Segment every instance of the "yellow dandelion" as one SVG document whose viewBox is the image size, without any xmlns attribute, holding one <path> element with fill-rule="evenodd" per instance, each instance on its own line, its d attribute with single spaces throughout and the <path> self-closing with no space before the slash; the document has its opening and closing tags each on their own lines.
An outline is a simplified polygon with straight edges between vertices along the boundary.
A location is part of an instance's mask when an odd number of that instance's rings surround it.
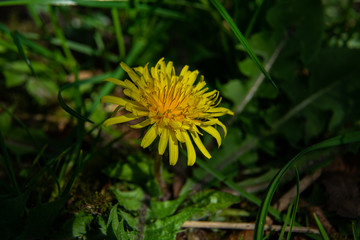
<svg viewBox="0 0 360 240">
<path fill-rule="evenodd" d="M 125 108 L 128 113 L 120 116 L 111 117 L 104 122 L 105 126 L 122 123 L 137 119 L 143 119 L 140 123 L 130 126 L 133 128 L 140 128 L 149 127 L 141 142 L 141 146 L 145 148 L 152 144 L 159 135 L 158 152 L 162 156 L 169 145 L 169 161 L 171 165 L 175 165 L 178 159 L 179 151 L 179 143 L 185 143 L 188 157 L 187 164 L 191 167 L 195 162 L 196 158 L 196 154 L 193 141 L 205 157 L 210 158 L 212 157 L 202 142 L 199 135 L 203 135 L 199 129 L 201 129 L 215 138 L 219 147 L 221 144 L 221 137 L 217 129 L 212 126 L 219 125 L 223 129 L 225 136 L 227 131 L 224 124 L 218 120 L 218 117 L 227 114 L 233 115 L 233 112 L 226 108 L 222 107 L 217 107 L 221 100 L 218 90 L 209 91 L 202 75 L 199 81 L 195 84 L 199 71 L 190 71 L 188 66 L 183 67 L 178 77 L 175 73 L 175 70 L 171 61 L 166 64 L 163 58 L 158 61 L 155 67 L 151 67 L 150 72 L 147 64 L 143 67 L 139 67 L 132 69 L 123 62 L 119 65 L 127 72 L 132 81 L 128 80 L 124 81 L 112 78 L 104 79 L 124 88 L 123 92 L 128 98 L 122 98 L 111 96 L 105 96 L 101 98 L 101 102 L 116 104 Z"/>
</svg>

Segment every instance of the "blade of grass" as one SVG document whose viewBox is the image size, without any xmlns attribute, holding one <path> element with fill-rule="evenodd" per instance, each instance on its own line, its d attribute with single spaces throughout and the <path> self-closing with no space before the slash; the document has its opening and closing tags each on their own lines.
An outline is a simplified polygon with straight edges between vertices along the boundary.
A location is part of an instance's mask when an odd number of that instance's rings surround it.
<svg viewBox="0 0 360 240">
<path fill-rule="evenodd" d="M 32 66 L 30 61 L 26 55 L 24 51 L 24 49 L 21 42 L 19 37 L 19 33 L 16 31 L 14 31 L 11 35 L 17 48 L 19 53 L 29 68 L 32 74 L 36 77 L 36 74 Z"/>
<path fill-rule="evenodd" d="M 254 234 L 254 239 L 260 240 L 263 236 L 265 222 L 266 216 L 268 212 L 272 198 L 277 188 L 282 177 L 295 162 L 303 156 L 308 153 L 317 150 L 333 147 L 339 146 L 344 144 L 348 144 L 358 142 L 360 142 L 360 131 L 345 134 L 338 136 L 332 138 L 311 146 L 305 149 L 299 153 L 286 164 L 278 173 L 274 178 L 269 186 L 268 191 L 262 202 L 261 207 L 258 213 L 258 216 L 256 222 Z"/>
<path fill-rule="evenodd" d="M 215 6 L 218 11 L 229 25 L 232 30 L 237 38 L 244 47 L 244 48 L 249 55 L 250 57 L 255 63 L 264 75 L 269 79 L 273 86 L 277 89 L 277 87 L 271 77 L 255 54 L 247 42 L 247 41 L 243 35 L 230 16 L 226 10 L 221 4 L 218 0 L 210 0 L 211 3 Z"/>
<path fill-rule="evenodd" d="M 43 24 L 39 16 L 36 12 L 35 9 L 35 5 L 33 4 L 28 4 L 28 9 L 30 14 L 38 28 L 42 28 L 43 26 Z"/>
<path fill-rule="evenodd" d="M 290 216 L 292 211 L 293 206 L 295 201 L 293 200 L 290 205 L 288 209 L 286 217 L 284 219 L 283 225 L 280 233 L 279 236 L 278 240 L 283 240 L 283 237 L 285 233 L 286 228 L 290 220 Z"/>
<path fill-rule="evenodd" d="M 125 56 L 125 48 L 122 33 L 121 25 L 119 20 L 118 9 L 116 8 L 112 8 L 111 11 L 113 22 L 115 30 L 116 38 L 118 46 L 119 55 L 120 59 L 123 59 Z"/>
<path fill-rule="evenodd" d="M 58 24 L 58 20 L 55 11 L 54 13 L 55 7 L 51 6 L 49 6 L 49 13 L 53 29 L 54 29 L 56 37 L 61 41 L 62 48 L 68 61 L 67 62 L 65 66 L 71 71 L 76 64 L 76 61 L 72 54 L 70 49 L 68 45 L 67 44 L 65 36 L 62 29 L 60 28 Z"/>
<path fill-rule="evenodd" d="M 330 239 L 327 234 L 325 230 L 317 216 L 315 212 L 313 215 L 319 229 L 321 235 L 323 239 L 324 240 L 330 240 Z"/>
<path fill-rule="evenodd" d="M 300 193 L 300 183 L 299 174 L 297 169 L 295 166 L 296 178 L 297 190 L 295 200 L 295 204 L 293 205 L 292 216 L 290 221 L 288 234 L 287 236 L 287 240 L 289 240 L 291 236 L 292 230 L 295 223 L 296 213 L 298 208 Z"/>
<path fill-rule="evenodd" d="M 260 1 L 259 5 L 252 17 L 248 26 L 245 32 L 245 38 L 249 38 L 248 37 L 252 30 L 255 23 L 262 8 L 263 2 L 265 1 L 261 0 L 263 1 Z"/>
<path fill-rule="evenodd" d="M 60 52 L 56 51 L 51 51 L 44 47 L 24 37 L 23 35 L 19 34 L 19 38 L 20 38 L 22 43 L 29 48 L 35 52 L 43 56 L 52 60 L 54 60 L 63 64 L 64 66 L 67 62 L 67 59 L 63 57 L 63 56 Z"/>
<path fill-rule="evenodd" d="M 354 240 L 359 240 L 359 234 L 357 230 L 357 225 L 358 221 L 357 220 L 353 220 L 352 223 L 352 228 Z"/>
</svg>

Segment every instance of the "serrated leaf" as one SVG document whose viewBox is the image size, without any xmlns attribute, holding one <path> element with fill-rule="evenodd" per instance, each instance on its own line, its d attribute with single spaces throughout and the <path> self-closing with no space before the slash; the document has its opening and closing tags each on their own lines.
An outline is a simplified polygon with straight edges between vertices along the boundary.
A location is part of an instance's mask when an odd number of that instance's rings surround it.
<svg viewBox="0 0 360 240">
<path fill-rule="evenodd" d="M 204 210 L 204 214 L 212 214 L 218 211 L 226 208 L 231 205 L 240 201 L 240 197 L 239 196 L 235 196 L 231 194 L 219 191 L 210 190 L 206 190 L 206 191 L 199 192 L 195 194 L 191 197 L 192 202 L 194 203 L 193 207 L 200 208 Z"/>
<path fill-rule="evenodd" d="M 144 239 L 164 239 L 169 240 L 176 239 L 176 235 L 180 230 L 181 227 L 186 220 L 189 219 L 192 215 L 197 213 L 201 211 L 201 209 L 194 207 L 190 207 L 183 209 L 178 213 L 175 215 L 165 218 L 160 219 L 156 219 L 155 222 L 146 225 L 144 235 Z"/>
<path fill-rule="evenodd" d="M 64 231 L 64 232 L 68 232 L 69 236 L 72 237 L 79 238 L 83 236 L 87 233 L 87 229 L 94 218 L 94 216 L 88 213 L 80 212 L 67 220 L 63 227 Z"/>
<path fill-rule="evenodd" d="M 116 198 L 119 203 L 119 205 L 123 206 L 126 210 L 134 211 L 139 209 L 142 203 L 142 198 L 143 200 L 144 193 L 140 187 L 138 187 L 131 191 L 120 191 L 119 189 L 113 188 L 111 189 Z"/>
<path fill-rule="evenodd" d="M 151 200 L 150 205 L 147 218 L 148 217 L 149 219 L 156 218 L 164 218 L 169 216 L 173 214 L 184 200 L 187 196 L 187 194 L 185 194 L 180 197 L 174 200 L 166 201 L 158 201 L 154 199 Z"/>
</svg>

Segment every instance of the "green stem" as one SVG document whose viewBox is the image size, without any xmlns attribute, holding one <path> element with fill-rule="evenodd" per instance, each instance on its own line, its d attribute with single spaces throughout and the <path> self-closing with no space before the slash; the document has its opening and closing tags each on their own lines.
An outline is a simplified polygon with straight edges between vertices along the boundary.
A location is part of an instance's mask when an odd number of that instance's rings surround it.
<svg viewBox="0 0 360 240">
<path fill-rule="evenodd" d="M 119 19 L 118 12 L 117 8 L 112 8 L 111 11 L 113 22 L 115 28 L 115 32 L 118 46 L 119 55 L 120 59 L 123 59 L 125 56 L 125 49 L 122 32 L 121 25 Z"/>
<path fill-rule="evenodd" d="M 170 194 L 162 177 L 162 156 L 157 153 L 156 154 L 154 164 L 154 175 L 157 182 L 162 192 L 162 198 L 167 199 L 169 195 Z"/>
</svg>

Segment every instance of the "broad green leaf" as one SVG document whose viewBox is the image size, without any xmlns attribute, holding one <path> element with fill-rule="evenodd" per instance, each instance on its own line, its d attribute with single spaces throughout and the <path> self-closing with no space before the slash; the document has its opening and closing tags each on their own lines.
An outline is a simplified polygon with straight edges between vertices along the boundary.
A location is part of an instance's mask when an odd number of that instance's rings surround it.
<svg viewBox="0 0 360 240">
<path fill-rule="evenodd" d="M 26 88 L 29 94 L 41 105 L 49 104 L 53 102 L 53 103 L 56 102 L 56 95 L 58 91 L 58 87 L 56 83 L 52 80 L 50 80 L 42 78 L 30 78 L 28 82 L 26 84 Z"/>
<path fill-rule="evenodd" d="M 206 190 L 194 194 L 191 198 L 192 203 L 191 207 L 195 207 L 204 210 L 200 213 L 202 216 L 210 214 L 213 214 L 220 210 L 224 209 L 235 203 L 237 203 L 241 200 L 239 196 L 235 196 L 231 194 L 219 191 L 210 190 Z"/>
<path fill-rule="evenodd" d="M 139 209 L 142 204 L 142 201 L 144 194 L 141 188 L 139 187 L 138 187 L 131 191 L 128 191 L 124 192 L 114 187 L 111 189 L 116 198 L 120 205 L 126 209 L 127 210 L 134 211 Z"/>
<path fill-rule="evenodd" d="M 150 219 L 155 218 L 164 218 L 172 215 L 177 209 L 187 196 L 187 194 L 185 194 L 173 200 L 165 201 L 158 201 L 154 199 L 151 199 L 147 217 Z"/>
<path fill-rule="evenodd" d="M 184 222 L 188 219 L 193 215 L 203 210 L 198 208 L 193 207 L 189 207 L 179 211 L 178 213 L 169 217 L 158 219 L 151 223 L 146 225 L 144 235 L 144 239 L 159 239 L 174 240 L 176 239 L 176 235 L 180 230 L 180 229 Z"/>
<path fill-rule="evenodd" d="M 242 80 L 231 80 L 223 86 L 222 87 L 222 95 L 233 102 L 235 106 L 239 104 L 243 99 L 245 95 L 245 90 L 242 82 L 240 81 Z"/>
<path fill-rule="evenodd" d="M 68 237 L 72 237 L 79 238 L 84 237 L 90 227 L 91 222 L 93 221 L 94 217 L 92 214 L 81 212 L 80 212 L 75 215 L 69 218 L 65 223 L 63 227 L 64 231 L 64 232 L 68 234 Z"/>
</svg>

